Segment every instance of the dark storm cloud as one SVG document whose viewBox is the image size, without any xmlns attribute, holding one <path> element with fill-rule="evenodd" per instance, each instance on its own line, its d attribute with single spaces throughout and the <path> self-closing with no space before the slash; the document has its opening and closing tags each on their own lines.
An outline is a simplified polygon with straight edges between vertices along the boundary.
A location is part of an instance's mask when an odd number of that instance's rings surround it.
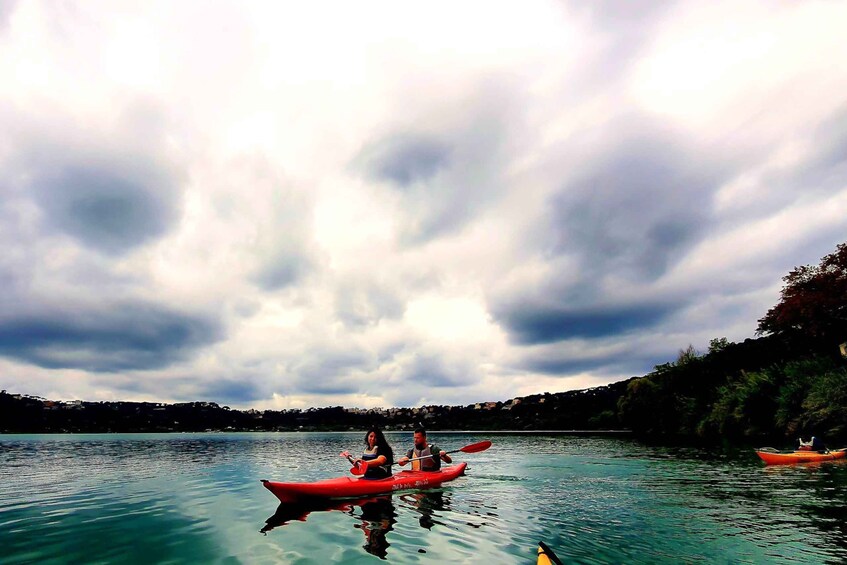
<svg viewBox="0 0 847 565">
<path fill-rule="evenodd" d="M 428 180 L 446 166 L 449 162 L 452 150 L 445 142 L 434 138 L 405 133 L 386 137 L 367 150 L 363 157 L 367 171 L 372 178 L 390 181 L 402 190 L 407 188 L 414 183 Z"/>
<path fill-rule="evenodd" d="M 289 254 L 279 254 L 276 258 L 268 260 L 262 264 L 253 277 L 254 282 L 262 289 L 268 291 L 278 290 L 296 284 L 313 269 L 313 264 L 306 255 L 296 251 Z"/>
<path fill-rule="evenodd" d="M 323 395 L 343 395 L 361 392 L 361 387 L 355 383 L 355 381 L 348 378 L 326 376 L 317 379 L 306 381 L 301 381 L 297 389 L 297 393 L 301 393 Z"/>
<path fill-rule="evenodd" d="M 403 217 L 399 225 L 401 243 L 412 246 L 423 244 L 433 239 L 458 232 L 482 210 L 493 203 L 506 189 L 504 172 L 510 164 L 510 148 L 518 137 L 517 132 L 523 125 L 525 111 L 516 86 L 510 77 L 488 77 L 478 82 L 473 95 L 451 104 L 461 104 L 461 109 L 450 107 L 451 101 L 439 110 L 440 114 L 456 113 L 456 119 L 434 131 L 430 122 L 421 126 L 404 124 L 368 142 L 354 161 L 353 166 L 371 180 L 383 181 L 401 196 Z"/>
<path fill-rule="evenodd" d="M 606 137 L 573 167 L 561 189 L 551 198 L 546 248 L 549 258 L 564 257 L 568 260 L 557 264 L 542 284 L 510 290 L 510 295 L 490 299 L 488 308 L 509 333 L 512 341 L 519 344 L 551 343 L 576 338 L 595 339 L 624 334 L 657 325 L 683 306 L 686 300 L 674 296 L 661 300 L 645 298 L 638 302 L 617 297 L 627 294 L 629 287 L 644 289 L 665 273 L 707 234 L 713 220 L 711 203 L 715 193 L 732 173 L 734 163 L 717 158 L 676 133 L 659 127 L 647 119 L 629 119 L 613 123 L 601 138 Z"/>
<path fill-rule="evenodd" d="M 198 379 L 200 375 L 170 376 L 164 379 L 160 378 L 151 379 L 143 378 L 134 375 L 102 374 L 92 376 L 92 383 L 99 387 L 106 387 L 135 395 L 141 394 L 162 397 L 164 389 L 166 396 L 180 402 L 208 401 L 224 405 L 229 404 L 243 404 L 267 398 L 262 388 L 254 381 L 253 377 L 212 377 L 201 375 L 209 380 Z"/>
<path fill-rule="evenodd" d="M 612 272 L 644 280 L 653 280 L 663 275 L 674 262 L 703 237 L 711 221 L 711 203 L 714 193 L 729 176 L 733 168 L 729 162 L 721 162 L 677 135 L 657 129 L 648 123 L 636 124 L 635 130 L 611 133 L 609 146 L 597 149 L 597 155 L 576 171 L 552 200 L 551 228 L 554 254 L 577 255 L 586 275 Z"/>
<path fill-rule="evenodd" d="M 358 371 L 365 372 L 374 369 L 376 364 L 373 354 L 360 348 L 352 347 L 348 350 L 333 350 L 329 348 L 320 348 L 301 355 L 299 360 L 289 366 L 290 373 L 296 375 L 296 382 L 292 384 L 298 392 L 317 394 L 347 394 L 361 391 L 366 388 L 367 382 L 361 382 L 351 374 Z"/>
<path fill-rule="evenodd" d="M 196 350 L 214 342 L 222 337 L 222 329 L 216 321 L 206 317 L 186 314 L 151 303 L 135 302 L 114 304 L 107 308 L 14 316 L 0 321 L 0 354 L 46 368 L 69 368 L 100 372 L 162 368 L 188 357 Z"/>
<path fill-rule="evenodd" d="M 839 112 L 825 120 L 818 126 L 813 134 L 818 150 L 805 162 L 800 166 L 789 182 L 795 190 L 795 194 L 801 195 L 813 192 L 834 193 L 843 187 L 844 180 L 847 176 L 847 109 L 841 109 Z"/>
<path fill-rule="evenodd" d="M 564 358 L 559 354 L 554 353 L 546 356 L 541 355 L 529 356 L 520 364 L 519 369 L 551 375 L 571 376 L 575 373 L 601 371 L 623 375 L 643 374 L 650 371 L 656 364 L 667 360 L 668 356 L 649 356 L 639 355 L 631 351 L 623 353 L 590 357 L 580 357 Z"/>
<path fill-rule="evenodd" d="M 240 380 L 228 379 L 222 379 L 206 383 L 202 382 L 192 381 L 198 388 L 197 392 L 188 396 L 185 400 L 204 400 L 214 402 L 221 404 L 242 404 L 259 400 L 266 398 L 266 395 L 262 389 L 249 379 Z"/>
<path fill-rule="evenodd" d="M 451 362 L 436 353 L 419 352 L 414 354 L 413 358 L 403 368 L 403 381 L 423 387 L 460 387 L 475 383 L 478 379 L 476 372 L 470 369 L 468 363 L 462 362 Z"/>
<path fill-rule="evenodd" d="M 327 350 L 315 351 L 310 354 L 314 357 L 296 365 L 297 373 L 305 379 L 319 379 L 325 377 L 348 373 L 353 370 L 364 368 L 373 363 L 373 357 L 370 352 L 360 349 L 352 349 L 348 351 L 331 351 Z"/>
<path fill-rule="evenodd" d="M 45 214 L 48 229 L 66 233 L 88 247 L 109 255 L 120 255 L 162 236 L 177 221 L 179 213 L 179 188 L 177 180 L 162 168 L 151 164 L 144 164 L 144 159 L 139 158 L 130 166 L 85 164 L 81 163 L 59 167 L 52 171 L 45 167 L 38 167 L 33 173 L 28 185 Z"/>
<path fill-rule="evenodd" d="M 562 306 L 550 305 L 515 304 L 501 307 L 494 315 L 508 329 L 511 339 L 520 344 L 534 344 L 549 343 L 574 338 L 596 338 L 612 336 L 650 327 L 660 322 L 676 309 L 678 304 L 645 303 L 625 305 L 603 305 L 566 308 Z"/>
</svg>

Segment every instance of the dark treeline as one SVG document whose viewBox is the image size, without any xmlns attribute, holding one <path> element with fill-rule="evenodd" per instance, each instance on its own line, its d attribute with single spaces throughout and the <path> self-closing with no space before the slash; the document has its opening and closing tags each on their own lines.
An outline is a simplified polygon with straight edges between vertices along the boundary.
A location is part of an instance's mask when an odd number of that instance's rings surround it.
<svg viewBox="0 0 847 565">
<path fill-rule="evenodd" d="M 0 391 L 0 433 L 172 432 L 231 431 L 361 430 L 375 424 L 387 429 L 409 430 L 421 424 L 432 430 L 527 430 L 598 429 L 619 427 L 616 405 L 627 386 L 627 381 L 610 385 L 586 390 L 528 396 L 501 402 L 488 402 L 465 406 L 432 406 L 368 410 L 333 407 L 275 411 L 236 410 L 210 402 L 170 404 L 127 402 L 59 402 Z"/>
<path fill-rule="evenodd" d="M 238 410 L 208 402 L 169 404 L 125 402 L 56 402 L 23 395 L 0 393 L 0 432 L 139 432 L 228 430 L 251 431 L 324 430 L 363 429 L 375 423 L 386 429 L 410 429 L 421 423 L 431 430 L 578 430 L 629 429 L 640 435 L 704 440 L 788 439 L 815 434 L 831 442 L 847 440 L 847 363 L 844 358 L 847 338 L 847 244 L 840 245 L 818 265 L 798 267 L 785 276 L 780 302 L 759 321 L 758 338 L 732 344 L 723 338 L 712 339 L 708 351 L 700 355 L 691 345 L 681 352 L 676 360 L 657 366 L 646 375 L 591 389 L 516 398 L 503 402 L 487 402 L 464 406 L 432 406 L 365 410 L 334 407 L 276 411 Z"/>
<path fill-rule="evenodd" d="M 637 433 L 643 435 L 694 437 L 704 440 L 775 439 L 793 439 L 799 436 L 817 435 L 830 441 L 847 439 L 847 371 L 843 359 L 829 351 L 818 351 L 813 344 L 772 336 L 736 343 L 714 340 L 708 353 L 701 355 L 690 349 L 683 351 L 676 362 L 659 365 L 648 375 L 632 380 L 618 403 L 618 417 Z"/>
<path fill-rule="evenodd" d="M 764 337 L 735 344 L 721 338 L 712 340 L 709 351 L 701 356 L 692 347 L 680 352 L 677 361 L 658 366 L 650 374 L 632 381 L 618 404 L 618 417 L 636 432 L 651 435 L 697 437 L 705 439 L 782 438 L 816 435 L 830 441 L 847 441 L 847 365 L 844 358 L 847 338 L 847 243 L 842 243 L 818 265 L 797 267 L 785 276 L 780 300 L 759 322 L 757 333 Z"/>
</svg>

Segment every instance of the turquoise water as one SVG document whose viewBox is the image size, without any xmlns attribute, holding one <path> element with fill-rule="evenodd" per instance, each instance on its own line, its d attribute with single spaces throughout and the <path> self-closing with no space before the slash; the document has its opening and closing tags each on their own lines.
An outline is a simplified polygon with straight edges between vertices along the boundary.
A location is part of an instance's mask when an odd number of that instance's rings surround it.
<svg viewBox="0 0 847 565">
<path fill-rule="evenodd" d="M 297 508 L 280 505 L 258 480 L 311 480 L 344 474 L 350 465 L 337 455 L 341 450 L 359 451 L 364 433 L 282 433 L 272 434 L 0 435 L 0 560 L 4 563 L 373 563 L 535 563 L 536 541 L 545 540 L 566 562 L 581 563 L 762 563 L 843 563 L 847 545 L 847 465 L 841 462 L 765 468 L 750 450 L 718 451 L 648 446 L 628 438 L 463 433 L 431 435 L 444 450 L 489 438 L 495 443 L 488 451 L 456 457 L 469 463 L 467 475 L 430 492 L 407 492 L 332 508 Z M 396 451 L 411 442 L 410 433 L 387 434 Z"/>
</svg>

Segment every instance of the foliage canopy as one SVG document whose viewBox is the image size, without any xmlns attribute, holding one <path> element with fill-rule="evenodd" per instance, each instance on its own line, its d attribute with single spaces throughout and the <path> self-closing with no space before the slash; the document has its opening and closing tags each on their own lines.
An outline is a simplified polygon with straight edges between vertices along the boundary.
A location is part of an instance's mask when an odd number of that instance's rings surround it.
<svg viewBox="0 0 847 565">
<path fill-rule="evenodd" d="M 836 344 L 847 340 L 847 243 L 839 244 L 835 252 L 823 257 L 819 265 L 795 267 L 784 279 L 785 283 L 779 303 L 768 311 L 759 321 L 757 333 L 761 335 L 769 334 L 782 335 L 797 333 L 832 344 Z"/>
</svg>

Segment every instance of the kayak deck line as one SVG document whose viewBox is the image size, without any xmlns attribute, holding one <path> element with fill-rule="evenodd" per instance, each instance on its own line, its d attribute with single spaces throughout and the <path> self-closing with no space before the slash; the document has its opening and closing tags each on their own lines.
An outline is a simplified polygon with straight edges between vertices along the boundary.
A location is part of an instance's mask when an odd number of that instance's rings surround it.
<svg viewBox="0 0 847 565">
<path fill-rule="evenodd" d="M 390 493 L 401 490 L 431 488 L 456 478 L 464 473 L 467 463 L 464 462 L 454 466 L 445 467 L 438 471 L 403 471 L 384 479 L 368 479 L 361 477 L 339 477 L 310 482 L 276 482 L 263 479 L 262 484 L 282 502 L 294 502 L 311 499 L 324 499 L 351 498 Z"/>
<path fill-rule="evenodd" d="M 539 541 L 538 544 L 537 555 L 538 553 L 537 561 L 537 565 L 563 565 L 560 559 L 556 555 L 551 548 L 541 541 Z"/>
<path fill-rule="evenodd" d="M 780 452 L 772 448 L 762 448 L 754 450 L 758 456 L 766 465 L 818 462 L 838 460 L 847 458 L 847 448 L 842 448 L 837 450 L 821 452 L 811 451 L 801 451 L 797 450 L 789 452 Z"/>
</svg>

